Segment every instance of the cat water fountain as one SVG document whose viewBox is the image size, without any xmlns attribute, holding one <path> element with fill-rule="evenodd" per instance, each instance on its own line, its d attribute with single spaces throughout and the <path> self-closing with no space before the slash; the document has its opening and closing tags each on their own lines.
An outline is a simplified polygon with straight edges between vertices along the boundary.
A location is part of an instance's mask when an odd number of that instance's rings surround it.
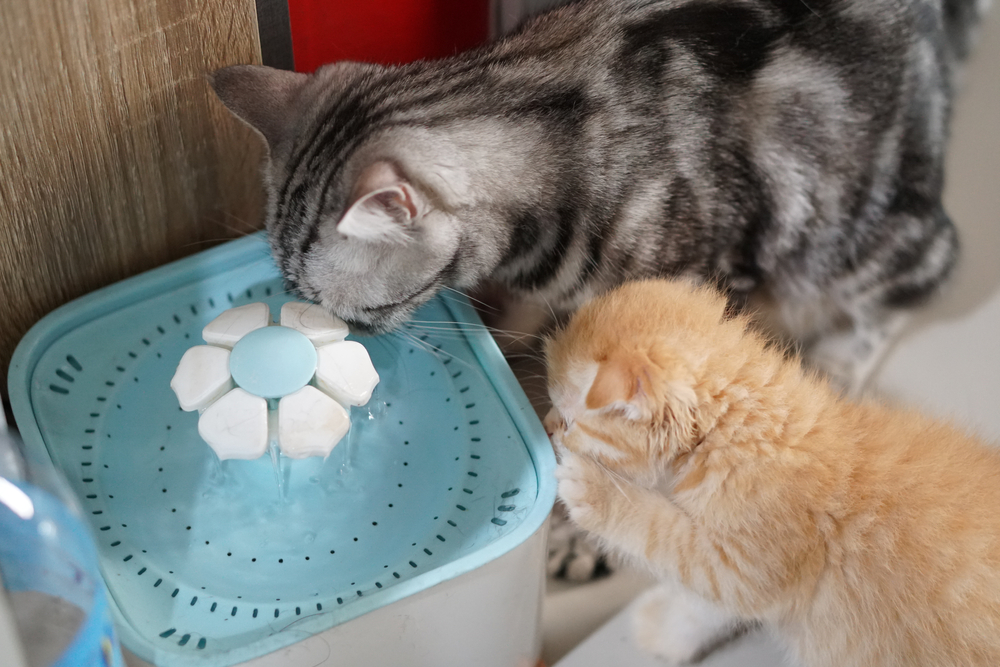
<svg viewBox="0 0 1000 667">
<path fill-rule="evenodd" d="M 554 456 L 543 429 L 499 351 L 464 297 L 439 296 L 424 306 L 404 332 L 354 340 L 343 324 L 285 293 L 262 236 L 252 235 L 109 287 L 60 308 L 37 324 L 17 347 L 9 377 L 10 400 L 27 449 L 52 461 L 66 475 L 90 522 L 126 659 L 133 665 L 283 665 L 531 666 L 538 657 L 547 516 L 554 500 Z M 278 487 L 269 451 L 282 454 Z"/>
<path fill-rule="evenodd" d="M 281 307 L 280 324 L 273 323 L 267 303 L 246 304 L 223 312 L 203 329 L 202 336 L 208 344 L 195 346 L 185 352 L 170 383 L 183 410 L 199 412 L 198 432 L 221 459 L 259 459 L 271 446 L 274 458 L 279 453 L 296 460 L 313 456 L 326 457 L 350 429 L 349 407 L 367 405 L 379 378 L 363 345 L 347 340 L 348 326 L 315 305 L 289 301 Z"/>
</svg>

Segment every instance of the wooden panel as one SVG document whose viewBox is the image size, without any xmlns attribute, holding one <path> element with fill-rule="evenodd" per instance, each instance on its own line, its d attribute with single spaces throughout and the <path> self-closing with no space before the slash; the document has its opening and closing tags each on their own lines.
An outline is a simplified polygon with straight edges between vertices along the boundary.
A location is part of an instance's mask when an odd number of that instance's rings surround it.
<svg viewBox="0 0 1000 667">
<path fill-rule="evenodd" d="M 257 172 L 262 153 L 258 141 L 217 102 L 203 75 L 226 64 L 261 62 L 253 0 L 46 0 L 42 2 L 0 2 L 0 198 L 0 369 L 6 394 L 6 372 L 15 344 L 31 325 L 54 307 L 99 287 L 258 227 L 262 200 Z"/>
</svg>

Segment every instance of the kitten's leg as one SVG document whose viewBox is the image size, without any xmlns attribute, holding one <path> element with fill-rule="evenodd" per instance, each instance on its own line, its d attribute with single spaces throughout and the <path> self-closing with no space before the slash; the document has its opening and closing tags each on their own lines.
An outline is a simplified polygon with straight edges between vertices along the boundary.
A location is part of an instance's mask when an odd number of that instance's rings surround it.
<svg viewBox="0 0 1000 667">
<path fill-rule="evenodd" d="M 633 619 L 634 630 L 637 643 L 644 649 L 673 664 L 683 664 L 700 661 L 708 652 L 745 630 L 750 626 L 674 581 L 667 581 L 646 592 L 639 600 Z"/>
<path fill-rule="evenodd" d="M 896 311 L 885 314 L 882 320 L 861 316 L 854 318 L 852 328 L 822 335 L 806 350 L 805 359 L 807 364 L 820 370 L 836 385 L 849 395 L 860 395 L 864 390 L 873 372 L 911 318 L 911 313 Z"/>
<path fill-rule="evenodd" d="M 559 495 L 569 510 L 571 519 L 583 528 L 596 534 L 606 544 L 647 565 L 667 580 L 683 580 L 684 591 L 675 599 L 665 594 L 651 598 L 644 604 L 645 616 L 638 628 L 640 641 L 655 652 L 676 662 L 692 661 L 747 626 L 739 617 L 722 609 L 688 588 L 691 584 L 717 597 L 721 595 L 719 573 L 706 555 L 695 552 L 692 562 L 682 561 L 677 544 L 691 545 L 697 541 L 693 523 L 666 498 L 652 491 L 615 478 L 589 459 L 564 451 L 555 475 L 559 480 Z M 651 616 L 659 616 L 663 622 L 653 620 Z"/>
<path fill-rule="evenodd" d="M 849 392 L 859 393 L 908 320 L 912 310 L 926 303 L 941 287 L 950 275 L 957 258 L 958 243 L 956 231 L 943 209 L 937 204 L 921 217 L 911 212 L 890 213 L 880 224 L 881 235 L 864 242 L 865 258 L 824 289 L 823 314 L 816 320 L 826 324 L 815 332 L 813 342 L 803 351 L 806 361 L 829 375 L 833 381 Z M 795 300 L 780 307 L 790 313 Z M 799 302 L 802 309 L 811 307 Z"/>
</svg>

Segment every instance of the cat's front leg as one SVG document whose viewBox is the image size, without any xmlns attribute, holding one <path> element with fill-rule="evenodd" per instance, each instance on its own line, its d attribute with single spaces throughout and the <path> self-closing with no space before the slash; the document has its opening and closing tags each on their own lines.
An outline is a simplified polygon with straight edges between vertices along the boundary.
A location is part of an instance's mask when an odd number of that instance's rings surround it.
<svg viewBox="0 0 1000 667">
<path fill-rule="evenodd" d="M 698 582 L 715 581 L 715 576 L 705 578 L 701 568 L 688 565 L 679 568 L 678 555 L 668 543 L 672 540 L 686 542 L 694 529 L 667 498 L 618 478 L 589 458 L 563 451 L 556 474 L 559 481 L 559 494 L 568 509 L 570 518 L 583 528 L 594 533 L 609 545 L 648 565 L 664 578 L 664 583 L 644 595 L 638 606 L 634 619 L 636 639 L 643 648 L 673 664 L 685 664 L 698 660 L 719 645 L 749 627 L 744 620 L 703 597 L 677 581 L 681 570 Z"/>
<path fill-rule="evenodd" d="M 559 465 L 556 471 L 558 482 L 558 494 L 565 505 L 571 520 L 580 527 L 608 541 L 609 533 L 608 519 L 615 501 L 614 494 L 615 488 L 610 481 L 608 473 L 593 460 L 562 449 L 559 458 Z"/>
<path fill-rule="evenodd" d="M 651 490 L 640 487 L 605 469 L 592 459 L 562 449 L 556 475 L 559 481 L 558 492 L 569 513 L 571 520 L 583 529 L 591 532 L 607 545 L 641 561 L 647 561 L 649 540 L 653 538 L 658 544 L 661 540 L 674 538 L 672 534 L 656 535 L 661 529 L 673 534 L 672 524 L 689 522 L 672 504 L 668 499 Z M 655 571 L 676 572 L 676 562 L 672 557 L 662 562 L 649 563 Z"/>
</svg>

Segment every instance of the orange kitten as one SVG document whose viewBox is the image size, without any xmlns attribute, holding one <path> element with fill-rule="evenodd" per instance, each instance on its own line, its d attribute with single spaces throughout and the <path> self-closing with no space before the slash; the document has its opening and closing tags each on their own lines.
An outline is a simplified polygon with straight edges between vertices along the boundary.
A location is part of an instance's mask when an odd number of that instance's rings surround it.
<svg viewBox="0 0 1000 667">
<path fill-rule="evenodd" d="M 770 628 L 801 664 L 811 667 L 1000 666 L 1000 453 L 978 439 L 915 412 L 847 400 L 749 330 L 745 318 L 726 319 L 724 299 L 715 292 L 683 283 L 654 280 L 628 284 L 582 308 L 546 348 L 554 409 L 545 422 L 560 453 L 559 493 L 577 524 L 599 536 L 607 546 L 649 567 L 664 580 L 664 588 L 649 595 L 639 622 L 641 642 L 675 662 L 688 661 L 744 623 L 758 622 Z"/>
</svg>

